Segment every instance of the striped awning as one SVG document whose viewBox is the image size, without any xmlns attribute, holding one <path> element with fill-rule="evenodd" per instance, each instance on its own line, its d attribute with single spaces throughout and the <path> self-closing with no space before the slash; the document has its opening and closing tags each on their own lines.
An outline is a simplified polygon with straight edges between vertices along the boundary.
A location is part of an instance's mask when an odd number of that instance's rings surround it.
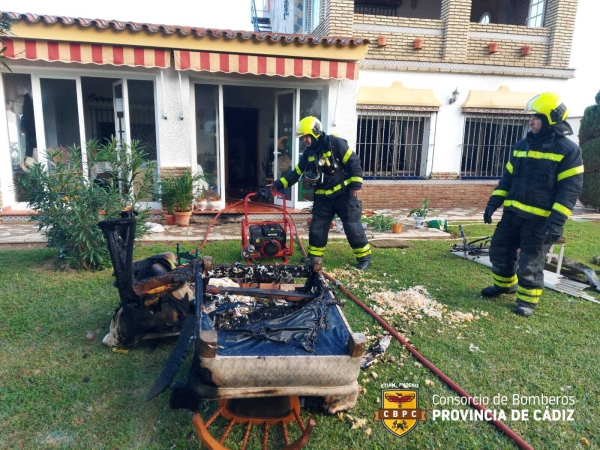
<svg viewBox="0 0 600 450">
<path fill-rule="evenodd" d="M 233 54 L 191 51 L 184 51 L 174 50 L 175 70 L 185 70 L 232 73 L 288 77 L 328 78 L 357 80 L 358 76 L 358 63 L 338 61 L 305 59 L 282 57 L 275 57 L 240 54 Z"/>
<path fill-rule="evenodd" d="M 2 54 L 8 58 L 33 60 L 56 61 L 70 63 L 78 63 L 119 66 L 144 67 L 150 68 L 155 67 L 165 68 L 170 66 L 170 49 L 159 49 L 110 45 L 48 41 L 16 39 L 3 38 L 7 50 Z"/>
</svg>

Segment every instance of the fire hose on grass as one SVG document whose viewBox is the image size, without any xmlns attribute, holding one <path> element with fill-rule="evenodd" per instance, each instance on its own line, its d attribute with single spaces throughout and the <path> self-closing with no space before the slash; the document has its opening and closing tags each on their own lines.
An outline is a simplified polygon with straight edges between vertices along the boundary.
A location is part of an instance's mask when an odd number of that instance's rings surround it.
<svg viewBox="0 0 600 450">
<path fill-rule="evenodd" d="M 333 283 L 352 300 L 379 323 L 385 329 L 401 343 L 413 356 L 453 390 L 462 397 L 466 398 L 469 405 L 485 414 L 488 410 L 478 403 L 474 401 L 473 397 L 453 381 L 439 369 L 429 361 L 413 347 L 384 320 L 365 304 L 355 296 L 338 281 L 326 272 L 322 271 L 324 277 Z M 520 449 L 529 450 L 533 450 L 533 448 L 503 422 L 499 420 L 489 420 L 492 424 L 506 435 L 518 445 Z M 303 256 L 308 256 L 298 233 L 296 223 L 288 211 L 288 215 L 293 225 L 295 236 Z M 243 202 L 242 200 L 219 212 L 210 224 L 207 230 L 205 239 L 200 248 L 206 244 L 210 229 L 221 213 Z M 276 205 L 264 205 L 272 208 L 283 209 Z"/>
</svg>

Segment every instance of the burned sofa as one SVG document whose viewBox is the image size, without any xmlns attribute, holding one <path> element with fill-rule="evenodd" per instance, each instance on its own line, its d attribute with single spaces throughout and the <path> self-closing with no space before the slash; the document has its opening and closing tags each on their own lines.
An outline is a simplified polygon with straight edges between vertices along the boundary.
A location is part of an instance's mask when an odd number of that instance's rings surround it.
<svg viewBox="0 0 600 450">
<path fill-rule="evenodd" d="M 359 394 L 357 381 L 365 340 L 364 335 L 352 333 L 332 292 L 326 285 L 319 272 L 321 268 L 318 259 L 314 265 L 261 265 L 249 266 L 240 264 L 213 266 L 210 256 L 197 263 L 197 276 L 195 288 L 194 316 L 194 327 L 188 326 L 189 316 L 177 346 L 148 398 L 153 398 L 169 386 L 189 348 L 194 347 L 191 371 L 186 382 L 173 387 L 170 401 L 171 407 L 198 410 L 199 400 L 288 396 L 316 396 L 324 399 L 326 409 L 331 413 L 352 408 Z M 303 278 L 302 283 L 295 283 L 297 278 Z M 185 336 L 185 330 L 189 330 L 189 336 Z"/>
<path fill-rule="evenodd" d="M 122 218 L 103 221 L 98 224 L 106 238 L 115 278 L 115 285 L 119 291 L 120 303 L 111 322 L 110 331 L 102 342 L 111 347 L 131 347 L 143 339 L 157 338 L 176 335 L 180 332 L 194 296 L 193 290 L 189 282 L 192 267 L 177 267 L 177 257 L 169 252 L 156 255 L 137 262 L 132 261 L 135 235 L 136 221 L 130 210 L 122 212 Z"/>
</svg>

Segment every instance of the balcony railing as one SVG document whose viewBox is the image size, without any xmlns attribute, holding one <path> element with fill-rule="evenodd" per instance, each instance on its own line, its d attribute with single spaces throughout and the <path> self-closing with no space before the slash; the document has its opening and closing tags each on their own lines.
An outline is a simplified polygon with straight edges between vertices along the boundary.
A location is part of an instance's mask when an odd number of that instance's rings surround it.
<svg viewBox="0 0 600 450">
<path fill-rule="evenodd" d="M 251 17 L 253 26 L 255 31 L 260 32 L 270 32 L 272 28 L 271 27 L 270 12 L 264 9 L 260 10 L 257 9 L 255 0 L 251 0 Z"/>
</svg>

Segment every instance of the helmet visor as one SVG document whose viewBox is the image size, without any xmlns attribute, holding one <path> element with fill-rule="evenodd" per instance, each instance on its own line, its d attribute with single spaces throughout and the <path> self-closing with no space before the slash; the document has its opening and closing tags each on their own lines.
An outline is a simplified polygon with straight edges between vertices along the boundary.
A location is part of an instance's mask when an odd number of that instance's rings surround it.
<svg viewBox="0 0 600 450">
<path fill-rule="evenodd" d="M 539 97 L 539 95 L 534 97 L 529 101 L 525 107 L 524 112 L 527 114 L 531 115 L 538 114 L 539 112 L 536 108 L 535 104 Z"/>
</svg>

